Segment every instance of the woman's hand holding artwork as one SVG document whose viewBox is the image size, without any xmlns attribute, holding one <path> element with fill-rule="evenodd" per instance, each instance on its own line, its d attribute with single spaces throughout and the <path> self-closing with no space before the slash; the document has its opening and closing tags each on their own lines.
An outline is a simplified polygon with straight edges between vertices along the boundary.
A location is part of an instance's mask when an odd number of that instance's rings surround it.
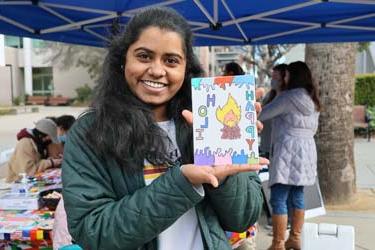
<svg viewBox="0 0 375 250">
<path fill-rule="evenodd" d="M 188 179 L 190 183 L 194 185 L 205 184 L 210 184 L 214 187 L 218 187 L 218 185 L 228 177 L 235 174 L 243 172 L 253 171 L 257 171 L 261 169 L 263 165 L 267 165 L 270 163 L 267 159 L 260 157 L 259 160 L 259 164 L 239 164 L 231 165 L 209 166 L 196 166 L 192 164 L 183 165 L 181 169 L 182 173 Z"/>
<path fill-rule="evenodd" d="M 209 166 L 200 166 L 198 167 L 192 164 L 183 165 L 181 169 L 183 174 L 193 185 L 206 184 L 210 184 L 214 187 L 216 187 L 229 176 L 234 175 L 241 172 L 257 171 L 263 168 L 264 166 L 269 164 L 269 160 L 265 158 L 259 157 L 259 164 L 237 164 L 231 165 Z M 184 110 L 182 113 L 183 116 L 188 123 L 192 125 L 193 121 L 193 116 L 192 112 L 188 110 Z M 264 89 L 256 89 L 256 98 L 259 99 L 264 93 Z M 259 102 L 255 102 L 255 106 L 257 114 L 261 112 L 261 106 Z M 258 131 L 262 131 L 263 125 L 260 121 L 257 121 L 257 127 Z"/>
</svg>

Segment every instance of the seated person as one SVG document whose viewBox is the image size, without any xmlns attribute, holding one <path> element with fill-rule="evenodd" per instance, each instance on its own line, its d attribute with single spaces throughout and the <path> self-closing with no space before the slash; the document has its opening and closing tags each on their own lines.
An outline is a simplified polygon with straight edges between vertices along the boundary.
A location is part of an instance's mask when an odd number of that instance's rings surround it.
<svg viewBox="0 0 375 250">
<path fill-rule="evenodd" d="M 55 219 L 53 229 L 53 249 L 59 249 L 62 247 L 67 246 L 72 244 L 72 238 L 68 231 L 67 222 L 67 218 L 66 213 L 64 207 L 63 198 L 61 198 L 56 209 L 55 214 Z M 68 115 L 63 115 L 56 119 L 58 139 L 59 139 L 61 145 L 65 144 L 66 136 L 68 131 L 75 121 L 74 116 Z"/>
<path fill-rule="evenodd" d="M 24 172 L 28 176 L 33 176 L 37 173 L 52 167 L 57 167 L 61 165 L 62 159 L 54 158 L 48 158 L 47 147 L 51 142 L 56 143 L 58 142 L 57 137 L 57 126 L 51 119 L 41 119 L 35 123 L 35 128 L 31 129 L 23 128 L 17 135 L 17 139 L 18 141 L 16 145 L 15 150 L 8 163 L 8 172 L 6 182 L 12 182 L 19 179 L 19 174 Z"/>
<path fill-rule="evenodd" d="M 68 131 L 75 121 L 76 120 L 74 116 L 70 115 L 62 115 L 56 119 L 57 131 L 58 140 L 63 144 L 65 144 L 66 140 L 67 133 Z"/>
<path fill-rule="evenodd" d="M 75 117 L 71 115 L 63 115 L 53 119 L 57 126 L 57 138 L 59 142 L 60 143 L 52 143 L 48 145 L 48 156 L 54 158 L 61 158 L 63 153 L 63 147 L 65 143 L 67 133 L 70 128 L 75 121 Z"/>
</svg>

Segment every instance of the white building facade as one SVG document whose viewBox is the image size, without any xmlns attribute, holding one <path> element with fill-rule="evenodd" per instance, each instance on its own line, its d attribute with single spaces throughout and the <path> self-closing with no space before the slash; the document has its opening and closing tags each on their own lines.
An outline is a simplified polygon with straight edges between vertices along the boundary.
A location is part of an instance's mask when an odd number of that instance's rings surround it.
<svg viewBox="0 0 375 250">
<path fill-rule="evenodd" d="M 43 48 L 43 41 L 9 36 L 0 35 L 0 105 L 5 106 L 12 105 L 15 99 L 22 99 L 26 95 L 40 95 L 63 96 L 74 98 L 76 95 L 75 89 L 86 84 L 93 88 L 94 82 L 90 77 L 86 69 L 82 67 L 70 67 L 65 71 L 61 65 L 55 64 L 49 61 L 51 50 L 47 48 Z"/>
</svg>

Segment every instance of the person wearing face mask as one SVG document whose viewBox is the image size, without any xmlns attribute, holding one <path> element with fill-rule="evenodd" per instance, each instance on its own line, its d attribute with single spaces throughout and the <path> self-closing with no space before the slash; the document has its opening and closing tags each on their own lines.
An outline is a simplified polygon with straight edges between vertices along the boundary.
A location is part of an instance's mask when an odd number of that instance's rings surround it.
<svg viewBox="0 0 375 250">
<path fill-rule="evenodd" d="M 8 163 L 8 172 L 6 182 L 12 182 L 18 180 L 20 173 L 26 173 L 27 176 L 33 176 L 37 173 L 52 167 L 56 167 L 61 165 L 62 159 L 48 158 L 47 148 L 49 144 L 58 142 L 57 137 L 57 126 L 51 119 L 41 119 L 35 123 L 35 127 L 32 129 L 23 128 L 17 135 L 17 139 L 18 141 L 15 150 Z"/>
<path fill-rule="evenodd" d="M 71 115 L 62 115 L 62 116 L 55 118 L 57 117 L 47 117 L 47 118 L 52 120 L 56 123 L 57 127 L 57 135 L 58 143 L 52 143 L 47 146 L 48 156 L 48 157 L 53 158 L 62 158 L 64 147 L 65 141 L 66 143 L 67 133 L 70 128 L 75 121 L 75 117 Z"/>
<path fill-rule="evenodd" d="M 56 117 L 57 132 L 57 136 L 60 143 L 65 144 L 67 136 L 67 133 L 68 131 L 75 121 L 76 120 L 74 116 L 70 115 L 63 115 L 57 118 Z"/>
<path fill-rule="evenodd" d="M 273 69 L 271 81 L 271 88 L 269 92 L 264 96 L 262 103 L 262 107 L 270 103 L 285 87 L 285 83 L 284 79 L 287 66 L 286 64 L 278 64 Z M 270 154 L 271 148 L 271 142 L 272 124 L 272 120 L 268 120 L 263 123 L 263 129 L 260 135 L 261 139 L 259 149 L 262 156 L 268 159 Z"/>
<path fill-rule="evenodd" d="M 269 92 L 265 95 L 262 101 L 262 107 L 272 102 L 275 97 L 285 88 L 285 83 L 284 78 L 286 73 L 287 65 L 285 64 L 278 64 L 273 69 L 271 81 L 271 88 Z M 272 130 L 272 120 L 263 121 L 263 129 L 260 134 L 260 141 L 259 152 L 262 157 L 269 159 L 272 146 L 271 138 Z M 267 225 L 272 226 L 271 208 L 265 199 L 264 204 L 265 204 L 264 208 L 267 218 Z M 262 191 L 265 192 L 263 189 L 262 187 Z M 266 195 L 263 196 L 266 197 Z"/>
<path fill-rule="evenodd" d="M 55 217 L 53 229 L 53 249 L 59 249 L 65 246 L 73 247 L 72 242 L 72 238 L 68 230 L 67 223 L 67 216 L 64 207 L 64 202 L 62 196 L 55 211 Z M 76 120 L 74 116 L 70 115 L 63 115 L 56 118 L 55 121 L 57 125 L 57 136 L 59 143 L 57 144 L 62 155 L 63 152 L 63 147 L 67 139 L 67 135 L 68 131 Z M 82 249 L 78 247 L 77 249 Z"/>
</svg>

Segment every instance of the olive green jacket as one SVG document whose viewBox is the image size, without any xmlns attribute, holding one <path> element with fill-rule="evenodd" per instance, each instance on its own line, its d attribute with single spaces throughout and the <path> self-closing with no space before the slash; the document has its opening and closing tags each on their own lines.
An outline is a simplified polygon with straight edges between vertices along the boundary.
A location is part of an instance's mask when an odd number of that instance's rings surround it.
<svg viewBox="0 0 375 250">
<path fill-rule="evenodd" d="M 200 196 L 182 174 L 179 166 L 174 166 L 146 187 L 142 170 L 132 173 L 125 171 L 126 167 L 122 167 L 110 156 L 104 158 L 97 155 L 86 142 L 86 133 L 93 119 L 93 113 L 82 116 L 75 124 L 71 130 L 65 147 L 62 177 L 63 181 L 63 194 L 68 220 L 69 230 L 74 240 L 85 249 L 96 249 L 157 250 L 157 236 L 171 225 L 181 216 L 191 208 L 195 206 L 205 249 L 216 250 L 231 249 L 223 230 L 242 232 L 257 221 L 261 211 L 263 198 L 262 197 L 260 181 L 255 173 L 243 173 L 229 177 L 216 189 L 205 186 L 205 197 Z"/>
</svg>

